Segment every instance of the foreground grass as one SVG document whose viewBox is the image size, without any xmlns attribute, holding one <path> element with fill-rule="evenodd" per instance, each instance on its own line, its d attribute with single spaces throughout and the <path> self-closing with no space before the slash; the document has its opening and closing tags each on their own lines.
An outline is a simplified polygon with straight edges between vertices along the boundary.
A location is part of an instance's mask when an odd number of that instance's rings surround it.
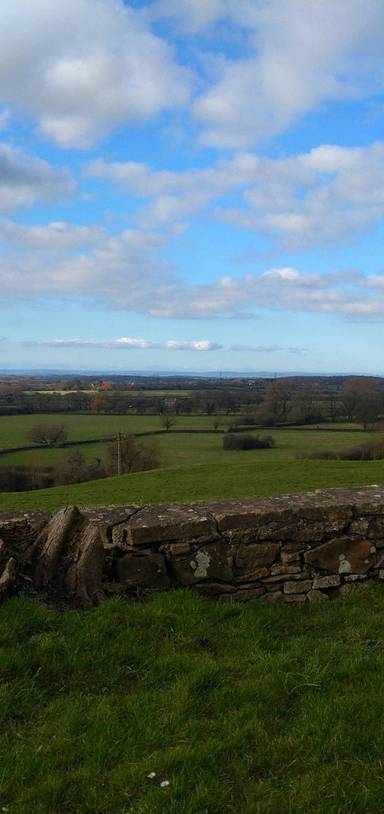
<svg viewBox="0 0 384 814">
<path fill-rule="evenodd" d="M 384 463 L 380 461 L 365 462 L 304 460 L 282 461 L 260 461 L 234 464 L 232 455 L 228 454 L 228 464 L 195 465 L 190 467 L 161 469 L 48 489 L 15 493 L 0 493 L 0 511 L 36 509 L 54 510 L 69 504 L 84 506 L 122 505 L 131 503 L 188 502 L 207 499 L 261 495 L 285 494 L 331 487 L 384 483 Z"/>
<path fill-rule="evenodd" d="M 353 812 L 381 814 L 384 809 L 383 755 L 384 751 L 384 593 L 381 586 L 370 586 L 346 599 L 304 608 L 208 603 L 184 591 L 160 595 L 139 606 L 115 599 L 90 612 L 57 612 L 22 598 L 6 602 L 0 609 L 0 706 L 1 716 L 0 763 L 0 810 L 15 814 L 205 814 L 349 814 Z"/>
</svg>

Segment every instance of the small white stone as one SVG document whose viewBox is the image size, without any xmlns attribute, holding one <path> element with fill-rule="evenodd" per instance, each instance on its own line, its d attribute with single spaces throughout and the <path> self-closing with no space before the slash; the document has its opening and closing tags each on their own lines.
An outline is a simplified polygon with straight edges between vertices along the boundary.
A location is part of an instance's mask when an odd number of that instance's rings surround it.
<svg viewBox="0 0 384 814">
<path fill-rule="evenodd" d="M 156 777 L 156 773 L 154 772 L 152 772 L 147 775 L 147 778 L 151 780 L 152 780 Z"/>
<path fill-rule="evenodd" d="M 171 783 L 167 780 L 165 780 L 161 782 L 160 785 L 161 788 L 165 788 L 169 786 L 170 784 Z"/>
</svg>

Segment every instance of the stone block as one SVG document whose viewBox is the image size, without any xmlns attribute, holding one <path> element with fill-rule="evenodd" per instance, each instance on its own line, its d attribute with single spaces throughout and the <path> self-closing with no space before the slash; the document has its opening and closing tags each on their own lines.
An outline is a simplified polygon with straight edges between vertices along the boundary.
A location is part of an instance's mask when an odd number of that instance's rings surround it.
<svg viewBox="0 0 384 814">
<path fill-rule="evenodd" d="M 341 583 L 341 578 L 337 575 L 327 575 L 329 576 L 318 577 L 314 579 L 313 584 L 313 590 L 319 590 L 338 587 Z"/>
<path fill-rule="evenodd" d="M 285 582 L 283 590 L 284 590 L 284 594 L 294 594 L 307 593 L 312 587 L 312 580 L 304 580 L 306 581 Z"/>
<path fill-rule="evenodd" d="M 294 551 L 290 552 L 291 551 L 286 551 L 283 549 L 280 556 L 281 558 L 282 563 L 287 564 L 289 564 L 300 561 L 300 555 L 299 553 Z"/>
<path fill-rule="evenodd" d="M 233 577 L 233 557 L 231 552 L 227 546 L 220 543 L 211 543 L 198 549 L 186 557 L 182 556 L 172 560 L 170 564 L 173 575 L 177 582 L 183 585 L 192 585 L 196 582 L 209 579 L 212 580 L 221 580 L 224 582 L 231 582 Z"/>
<path fill-rule="evenodd" d="M 305 562 L 322 570 L 329 571 L 336 574 L 363 573 L 367 572 L 375 563 L 376 557 L 376 550 L 371 541 L 367 540 L 353 540 L 348 537 L 335 538 L 305 553 Z"/>
<path fill-rule="evenodd" d="M 268 577 L 270 572 L 268 567 L 261 567 L 250 572 L 242 573 L 236 576 L 235 580 L 237 583 L 250 582 L 254 582 L 261 579 Z"/>
<path fill-rule="evenodd" d="M 123 584 L 146 589 L 167 589 L 170 585 L 170 580 L 166 569 L 165 560 L 163 555 L 153 553 L 149 555 L 143 556 L 128 554 L 122 557 L 117 560 L 117 577 Z"/>
<path fill-rule="evenodd" d="M 288 577 L 293 574 L 299 574 L 301 571 L 300 566 L 296 565 L 290 565 L 277 563 L 271 566 L 270 572 L 271 576 L 280 575 L 283 579 L 286 575 L 288 579 Z"/>
<path fill-rule="evenodd" d="M 139 510 L 127 523 L 114 527 L 112 534 L 112 539 L 115 544 L 121 546 L 142 546 L 155 545 L 168 541 L 184 542 L 195 538 L 218 539 L 217 530 L 213 520 L 206 513 L 196 510 L 189 506 L 170 505 L 150 506 Z"/>
<path fill-rule="evenodd" d="M 280 549 L 280 545 L 276 543 L 266 543 L 264 544 L 260 544 L 240 545 L 237 551 L 235 563 L 237 568 L 244 572 L 250 572 L 261 566 L 267 566 L 272 564 L 279 554 Z"/>
</svg>

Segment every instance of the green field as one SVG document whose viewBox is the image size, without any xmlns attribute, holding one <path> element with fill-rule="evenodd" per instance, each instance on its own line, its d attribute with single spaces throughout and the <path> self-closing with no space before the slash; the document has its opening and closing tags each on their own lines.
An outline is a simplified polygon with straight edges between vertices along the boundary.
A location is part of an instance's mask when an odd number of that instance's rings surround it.
<svg viewBox="0 0 384 814">
<path fill-rule="evenodd" d="M 292 460 L 298 453 L 313 449 L 322 449 L 341 450 L 359 443 L 367 437 L 358 428 L 334 429 L 318 431 L 305 429 L 291 430 L 276 429 L 271 432 L 275 440 L 275 448 L 268 450 L 250 450 L 246 452 L 227 452 L 222 449 L 222 431 L 214 432 L 210 434 L 185 434 L 180 432 L 185 426 L 189 429 L 212 429 L 212 418 L 200 416 L 179 419 L 174 427 L 179 432 L 170 432 L 154 438 L 162 466 L 188 466 L 205 463 L 232 464 L 278 460 Z M 96 458 L 106 459 L 108 443 L 100 443 L 68 448 L 38 449 L 0 455 L 0 465 L 41 463 L 49 465 L 66 458 L 78 448 L 89 463 Z M 148 430 L 161 428 L 161 420 L 151 417 L 152 427 L 147 417 L 124 417 L 132 433 L 143 431 L 146 420 Z M 70 438 L 76 440 L 83 431 L 82 439 L 93 438 L 108 433 L 109 429 L 102 430 L 102 422 L 91 430 L 87 425 L 71 429 Z M 104 419 L 117 419 L 105 415 Z M 2 430 L 0 417 L 0 440 Z M 92 423 L 93 416 L 87 417 Z"/>
<path fill-rule="evenodd" d="M 162 416 L 116 415 L 98 415 L 86 414 L 82 415 L 64 414 L 42 414 L 35 415 L 0 416 L 0 448 L 12 447 L 26 445 L 30 442 L 26 436 L 28 430 L 37 424 L 53 424 L 64 423 L 68 429 L 68 440 L 86 440 L 115 434 L 119 431 L 130 433 L 158 430 L 162 429 Z M 177 417 L 175 428 L 193 429 L 206 428 L 211 429 L 213 425 L 213 418 L 208 416 L 196 415 Z"/>
<path fill-rule="evenodd" d="M 177 501 L 249 495 L 261 495 L 285 493 L 335 486 L 384 482 L 384 464 L 380 462 L 353 462 L 297 460 L 297 455 L 308 450 L 319 449 L 342 450 L 370 437 L 355 426 L 327 426 L 320 428 L 277 429 L 270 431 L 275 440 L 275 448 L 268 450 L 224 451 L 222 447 L 222 431 L 206 433 L 183 433 L 181 429 L 212 429 L 213 418 L 205 416 L 190 416 L 177 419 L 175 427 L 179 432 L 164 433 L 151 439 L 159 453 L 160 469 L 120 477 L 38 491 L 18 493 L 0 493 L 0 510 L 23 508 L 43 508 L 54 509 L 67 504 L 91 505 Z M 23 443 L 27 424 L 64 420 L 69 429 L 69 438 L 74 440 L 92 438 L 121 430 L 127 432 L 155 431 L 161 427 L 161 417 L 121 416 L 21 416 L 0 418 L 0 445 Z M 78 448 L 90 464 L 97 458 L 106 459 L 108 443 L 100 442 L 75 447 L 24 451 L 1 455 L 0 464 L 55 464 L 68 458 Z"/>
<path fill-rule="evenodd" d="M 164 593 L 137 605 L 114 599 L 93 610 L 58 612 L 23 598 L 8 601 L 0 607 L 0 811 L 12 814 L 380 814 L 384 809 L 383 753 L 384 749 L 384 595 L 382 586 L 371 584 L 348 598 L 306 607 L 222 604 L 204 601 L 187 592 Z"/>
<path fill-rule="evenodd" d="M 363 462 L 333 461 L 265 461 L 258 463 L 241 463 L 233 466 L 229 457 L 227 464 L 212 464 L 160 469 L 66 486 L 28 492 L 0 493 L 0 511 L 31 509 L 40 509 L 54 510 L 66 505 L 92 506 L 154 503 L 171 501 L 179 502 L 241 496 L 284 494 L 322 488 L 384 483 L 384 461 Z"/>
</svg>

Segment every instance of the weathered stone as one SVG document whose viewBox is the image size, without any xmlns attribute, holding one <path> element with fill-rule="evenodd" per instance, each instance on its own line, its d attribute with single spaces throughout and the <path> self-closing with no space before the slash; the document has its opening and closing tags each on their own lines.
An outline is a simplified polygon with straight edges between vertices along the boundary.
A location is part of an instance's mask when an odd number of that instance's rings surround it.
<svg viewBox="0 0 384 814">
<path fill-rule="evenodd" d="M 53 516 L 30 512 L 0 516 L 0 585 L 10 585 L 9 579 L 15 577 L 14 587 L 37 587 L 48 593 L 89 602 L 100 595 L 101 587 L 108 592 L 140 593 L 174 584 L 196 586 L 201 595 L 234 596 L 242 601 L 268 596 L 267 602 L 305 602 L 307 591 L 309 601 L 321 601 L 321 595 L 331 597 L 343 587 L 360 589 L 371 578 L 384 578 L 384 486 L 372 486 L 359 489 L 318 490 L 309 494 L 263 498 L 248 498 L 185 506 L 170 504 L 140 508 L 132 506 L 90 510 L 81 513 L 72 506 Z M 235 571 L 232 564 L 234 550 L 236 554 Z M 171 581 L 167 573 L 167 565 L 173 576 Z"/>
<path fill-rule="evenodd" d="M 269 569 L 266 567 L 260 567 L 253 571 L 238 575 L 236 576 L 235 580 L 237 583 L 248 582 L 252 582 L 268 577 L 269 573 Z"/>
<path fill-rule="evenodd" d="M 167 589 L 170 585 L 170 580 L 166 568 L 164 555 L 153 553 L 147 556 L 143 556 L 132 554 L 128 554 L 122 557 L 117 560 L 117 577 L 124 584 L 145 589 Z"/>
<path fill-rule="evenodd" d="M 283 549 L 281 552 L 281 560 L 283 564 L 288 564 L 301 561 L 300 560 L 300 555 L 298 552 L 294 552 L 286 551 Z"/>
<path fill-rule="evenodd" d="M 82 511 L 83 515 L 89 523 L 99 528 L 99 534 L 105 550 L 110 550 L 116 547 L 112 537 L 113 528 L 128 522 L 130 518 L 139 510 L 137 506 L 129 505 L 122 507 L 94 508 Z"/>
<path fill-rule="evenodd" d="M 343 531 L 350 522 L 352 518 L 352 511 L 348 509 L 323 512 L 315 507 L 313 507 L 313 511 L 309 514 L 308 509 L 303 512 L 304 516 L 297 511 L 292 517 L 292 521 L 286 524 L 276 523 L 270 523 L 266 525 L 260 525 L 258 531 L 257 538 L 261 540 L 294 540 L 302 544 L 305 543 L 320 542 L 326 534 Z"/>
<path fill-rule="evenodd" d="M 14 584 L 16 580 L 17 570 L 16 568 L 17 564 L 15 558 L 10 558 L 7 562 L 1 574 L 0 579 L 0 594 L 6 592 Z"/>
<path fill-rule="evenodd" d="M 99 598 L 102 588 L 102 580 L 105 556 L 104 549 L 101 539 L 98 526 L 89 524 L 75 540 L 75 552 L 72 551 L 73 562 L 67 572 L 65 580 L 65 585 L 71 594 L 84 603 L 91 602 L 95 599 Z"/>
<path fill-rule="evenodd" d="M 219 543 L 212 543 L 200 548 L 186 557 L 179 557 L 171 562 L 171 566 L 173 575 L 176 580 L 183 585 L 191 585 L 195 583 L 206 579 L 215 580 L 221 580 L 224 582 L 230 582 L 233 577 L 233 558 L 232 554 L 227 547 Z"/>
<path fill-rule="evenodd" d="M 164 546 L 166 553 L 169 557 L 173 557 L 183 555 L 190 553 L 191 549 L 191 544 L 187 542 L 181 543 L 175 543 Z"/>
<path fill-rule="evenodd" d="M 280 551 L 280 545 L 276 543 L 268 543 L 266 544 L 262 544 L 240 545 L 236 554 L 236 567 L 244 572 L 251 571 L 261 566 L 267 566 L 274 562 Z"/>
<path fill-rule="evenodd" d="M 271 576 L 280 575 L 283 579 L 286 575 L 288 577 L 293 574 L 297 574 L 300 573 L 300 567 L 296 565 L 292 565 L 282 564 L 278 563 L 271 566 L 270 572 Z"/>
<path fill-rule="evenodd" d="M 371 541 L 363 540 L 352 540 L 346 537 L 332 539 L 310 551 L 306 552 L 305 557 L 305 561 L 309 564 L 321 569 L 335 573 L 341 574 L 356 573 L 364 573 L 370 569 L 374 564 L 376 557 L 376 551 Z"/>
<path fill-rule="evenodd" d="M 34 581 L 36 586 L 40 588 L 49 585 L 54 579 L 56 575 L 59 561 L 66 551 L 70 538 L 71 534 L 81 521 L 82 517 L 77 507 L 72 506 L 63 509 L 53 516 L 46 527 L 44 528 L 36 542 L 36 549 L 38 553 L 38 563 L 34 575 Z"/>
<path fill-rule="evenodd" d="M 321 602 L 325 600 L 329 600 L 329 596 L 325 594 L 318 590 L 310 590 L 307 595 L 309 601 L 312 602 Z"/>
<path fill-rule="evenodd" d="M 285 582 L 283 590 L 284 590 L 284 594 L 291 594 L 306 593 L 311 590 L 312 584 L 312 580 L 304 580 L 306 581 Z"/>
<path fill-rule="evenodd" d="M 306 580 L 310 577 L 307 569 L 302 570 L 295 573 L 287 573 L 287 579 L 293 581 L 301 581 Z M 284 581 L 284 574 L 278 574 L 276 575 L 270 576 L 263 579 L 263 583 L 270 585 L 273 585 L 273 583 Z"/>
<path fill-rule="evenodd" d="M 363 581 L 367 579 L 367 574 L 353 574 L 349 575 L 346 575 L 344 578 L 346 583 L 359 582 Z"/>
<path fill-rule="evenodd" d="M 337 575 L 327 575 L 329 576 L 318 577 L 314 579 L 313 584 L 313 590 L 319 590 L 338 587 L 341 583 L 341 578 Z"/>
<path fill-rule="evenodd" d="M 127 523 L 113 529 L 112 539 L 120 544 L 124 543 L 130 546 L 140 546 L 168 541 L 175 541 L 180 542 L 194 538 L 216 539 L 218 536 L 216 527 L 213 520 L 205 513 L 187 506 L 170 504 L 158 506 L 149 506 L 139 510 Z"/>
</svg>

